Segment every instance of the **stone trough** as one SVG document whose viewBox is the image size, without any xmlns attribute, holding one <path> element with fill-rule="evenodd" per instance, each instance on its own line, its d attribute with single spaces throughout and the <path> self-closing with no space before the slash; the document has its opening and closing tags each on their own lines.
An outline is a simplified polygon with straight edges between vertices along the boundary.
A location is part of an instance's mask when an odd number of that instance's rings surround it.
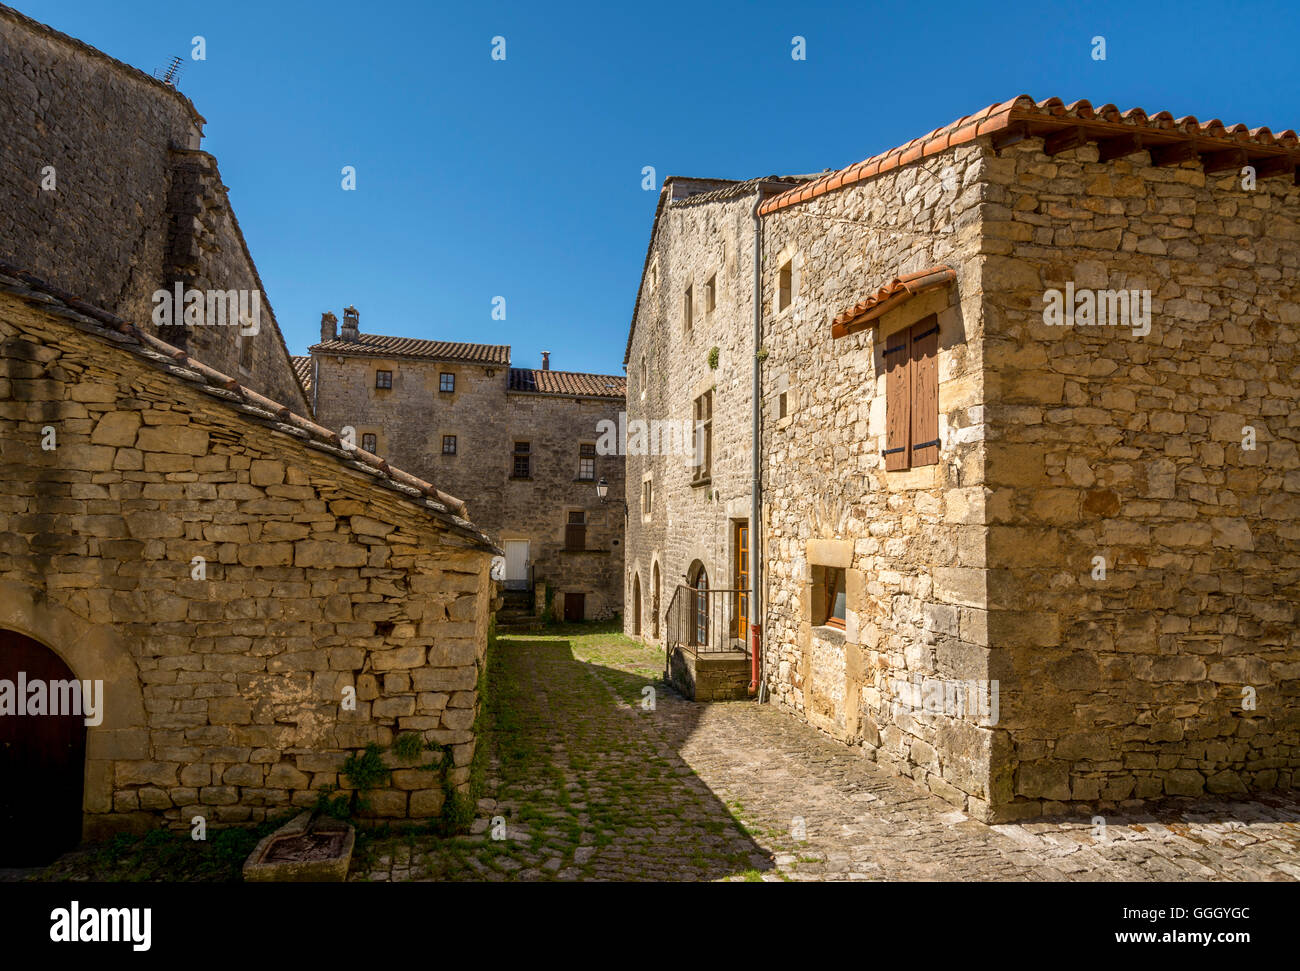
<svg viewBox="0 0 1300 971">
<path fill-rule="evenodd" d="M 329 818 L 320 819 L 311 827 L 311 812 L 304 812 L 260 841 L 243 866 L 243 879 L 248 882 L 343 882 L 346 878 L 355 842 L 355 831 L 351 825 Z"/>
</svg>

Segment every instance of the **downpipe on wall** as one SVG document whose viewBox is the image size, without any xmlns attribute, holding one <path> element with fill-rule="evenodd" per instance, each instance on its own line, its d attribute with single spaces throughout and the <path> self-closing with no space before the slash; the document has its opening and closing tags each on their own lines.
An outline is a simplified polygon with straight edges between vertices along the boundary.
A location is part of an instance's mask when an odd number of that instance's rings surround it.
<svg viewBox="0 0 1300 971">
<path fill-rule="evenodd" d="M 754 311 L 753 328 L 751 458 L 750 572 L 752 588 L 749 612 L 751 622 L 751 682 L 748 689 L 750 695 L 757 694 L 758 703 L 766 701 L 765 653 L 762 648 L 762 604 L 761 597 L 763 572 L 761 502 L 761 393 L 762 301 L 761 259 L 762 255 L 762 225 L 759 210 L 764 200 L 765 183 L 759 182 L 752 212 L 754 237 L 753 258 L 753 284 L 752 295 Z M 760 623 L 752 623 L 756 617 Z"/>
</svg>

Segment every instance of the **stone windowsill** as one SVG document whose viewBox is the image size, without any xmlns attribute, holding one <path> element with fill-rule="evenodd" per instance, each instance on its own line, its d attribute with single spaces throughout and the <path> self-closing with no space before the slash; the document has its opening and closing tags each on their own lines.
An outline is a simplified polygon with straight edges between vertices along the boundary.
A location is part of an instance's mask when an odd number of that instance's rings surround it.
<svg viewBox="0 0 1300 971">
<path fill-rule="evenodd" d="M 512 475 L 507 478 L 513 481 L 532 481 L 533 479 L 532 475 L 526 476 L 516 476 Z"/>
<path fill-rule="evenodd" d="M 812 631 L 813 635 L 827 641 L 839 644 L 843 644 L 846 640 L 846 630 L 828 625 L 812 626 Z"/>
<path fill-rule="evenodd" d="M 711 484 L 711 475 L 698 478 L 693 478 L 690 483 L 692 487 L 698 487 Z"/>
<path fill-rule="evenodd" d="M 561 553 L 577 554 L 586 553 L 599 553 L 603 554 L 611 551 L 605 548 L 597 548 L 585 547 L 581 549 L 567 547 L 560 550 Z"/>
</svg>

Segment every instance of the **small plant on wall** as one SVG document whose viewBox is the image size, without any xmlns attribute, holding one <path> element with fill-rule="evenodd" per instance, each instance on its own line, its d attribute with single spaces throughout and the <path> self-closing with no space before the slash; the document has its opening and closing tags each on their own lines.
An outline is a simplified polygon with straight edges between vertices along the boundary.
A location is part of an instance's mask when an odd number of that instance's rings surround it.
<svg viewBox="0 0 1300 971">
<path fill-rule="evenodd" d="M 708 356 L 708 364 L 711 370 L 715 370 L 719 367 L 719 358 L 720 352 L 719 347 L 715 346 L 710 349 Z"/>
</svg>

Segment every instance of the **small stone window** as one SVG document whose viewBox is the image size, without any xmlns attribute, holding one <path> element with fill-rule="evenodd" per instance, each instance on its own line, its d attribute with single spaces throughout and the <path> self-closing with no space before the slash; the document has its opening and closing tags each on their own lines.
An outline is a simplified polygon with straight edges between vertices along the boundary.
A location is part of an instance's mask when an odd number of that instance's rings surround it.
<svg viewBox="0 0 1300 971">
<path fill-rule="evenodd" d="M 361 449 L 372 454 L 377 454 L 377 436 L 372 433 L 366 433 L 362 435 Z"/>
<path fill-rule="evenodd" d="M 778 398 L 778 419 L 784 419 L 788 414 L 788 392 L 781 392 Z"/>
<path fill-rule="evenodd" d="M 392 389 L 392 372 L 387 370 L 376 370 L 375 388 L 380 389 Z"/>
<path fill-rule="evenodd" d="M 239 364 L 242 369 L 247 372 L 251 372 L 253 365 L 253 337 L 250 335 L 241 335 L 240 339 L 239 358 Z"/>
<path fill-rule="evenodd" d="M 793 292 L 793 259 L 786 261 L 780 268 L 778 278 L 777 311 L 782 311 L 791 305 Z"/>
<path fill-rule="evenodd" d="M 457 455 L 457 435 L 442 435 L 442 455 Z"/>
<path fill-rule="evenodd" d="M 648 371 L 647 370 L 647 362 L 644 353 L 640 360 L 640 397 L 644 400 L 646 393 Z"/>
<path fill-rule="evenodd" d="M 582 511 L 570 511 L 568 515 L 565 536 L 565 548 L 569 550 L 586 550 L 586 513 Z"/>
<path fill-rule="evenodd" d="M 579 468 L 578 477 L 579 481 L 594 481 L 596 477 L 595 472 L 595 444 L 583 443 L 580 447 Z"/>
<path fill-rule="evenodd" d="M 693 284 L 685 289 L 683 300 L 683 316 L 684 326 L 686 330 L 690 330 L 693 326 L 694 319 L 693 314 Z"/>
<path fill-rule="evenodd" d="M 642 481 L 641 498 L 641 508 L 643 517 L 648 517 L 652 515 L 653 503 L 653 487 L 651 478 L 647 478 Z"/>
<path fill-rule="evenodd" d="M 694 406 L 694 425 L 695 431 L 693 479 L 697 482 L 707 481 L 710 477 L 711 471 L 712 443 L 712 403 L 713 391 L 709 390 L 695 399 Z"/>
<path fill-rule="evenodd" d="M 440 373 L 439 384 L 439 388 L 440 392 L 451 393 L 455 391 L 455 374 L 444 372 Z"/>
<path fill-rule="evenodd" d="M 845 570 L 841 568 L 822 566 L 812 566 L 813 589 L 812 594 L 812 626 L 826 626 L 844 630 L 845 626 L 846 597 Z"/>
<path fill-rule="evenodd" d="M 716 306 L 716 273 L 705 283 L 705 313 L 712 313 Z"/>
<path fill-rule="evenodd" d="M 514 446 L 512 478 L 531 478 L 531 447 L 529 441 L 515 441 Z"/>
</svg>

